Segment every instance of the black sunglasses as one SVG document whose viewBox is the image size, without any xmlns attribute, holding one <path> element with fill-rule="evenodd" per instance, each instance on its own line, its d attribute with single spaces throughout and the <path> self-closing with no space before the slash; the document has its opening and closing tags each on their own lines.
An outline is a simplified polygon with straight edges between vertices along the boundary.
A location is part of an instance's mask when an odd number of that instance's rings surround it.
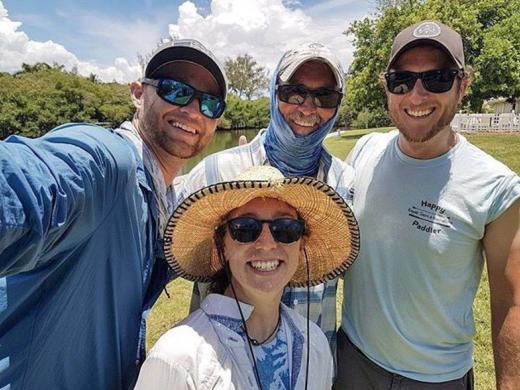
<svg viewBox="0 0 520 390">
<path fill-rule="evenodd" d="M 157 91 L 158 96 L 168 103 L 180 106 L 189 105 L 196 96 L 199 100 L 199 108 L 201 113 L 205 116 L 212 119 L 217 119 L 223 114 L 225 107 L 225 103 L 222 97 L 199 91 L 190 85 L 174 79 L 167 78 L 155 79 L 143 78 L 141 82 L 155 87 Z"/>
<path fill-rule="evenodd" d="M 455 78 L 458 77 L 462 79 L 464 75 L 464 71 L 459 69 L 439 69 L 419 73 L 408 71 L 393 71 L 385 73 L 385 77 L 388 91 L 394 94 L 404 94 L 410 92 L 414 87 L 417 80 L 421 78 L 424 88 L 428 91 L 434 93 L 443 93 L 448 91 L 452 88 Z"/>
<path fill-rule="evenodd" d="M 250 243 L 256 241 L 261 234 L 264 222 L 268 224 L 271 234 L 275 241 L 286 244 L 292 243 L 297 241 L 301 238 L 305 231 L 305 225 L 303 221 L 299 219 L 289 218 L 279 218 L 271 220 L 262 220 L 252 217 L 237 217 L 223 223 L 220 227 L 227 226 L 229 232 L 232 239 L 241 243 Z"/>
<path fill-rule="evenodd" d="M 295 85 L 293 84 L 286 84 L 282 85 L 277 85 L 277 91 L 278 97 L 282 102 L 299 105 L 303 104 L 307 96 L 311 97 L 314 104 L 315 105 L 320 108 L 334 108 L 338 107 L 342 100 L 343 94 L 340 92 L 326 88 L 310 89 L 300 84 Z"/>
</svg>

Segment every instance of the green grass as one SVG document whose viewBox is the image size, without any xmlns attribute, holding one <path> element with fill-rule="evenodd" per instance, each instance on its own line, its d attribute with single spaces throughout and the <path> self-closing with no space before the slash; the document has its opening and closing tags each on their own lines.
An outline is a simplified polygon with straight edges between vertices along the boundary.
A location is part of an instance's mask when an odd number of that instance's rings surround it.
<svg viewBox="0 0 520 390">
<path fill-rule="evenodd" d="M 387 132 L 395 128 L 392 127 L 387 127 L 385 128 L 380 128 L 374 129 L 374 128 L 359 130 L 350 130 L 341 132 L 341 137 L 338 137 L 334 132 L 326 139 L 325 144 L 328 151 L 332 154 L 343 160 L 354 146 L 358 139 L 367 134 L 373 132 Z"/>
<path fill-rule="evenodd" d="M 489 292 L 487 278 L 487 274 L 484 272 L 474 305 L 474 313 L 476 325 L 475 346 L 475 364 L 476 388 L 486 390 L 495 389 L 493 357 L 491 343 L 490 313 L 489 304 Z M 192 283 L 178 278 L 167 287 L 172 299 L 170 299 L 163 293 L 151 312 L 148 321 L 148 328 L 147 345 L 149 349 L 163 333 L 188 314 Z M 468 140 L 485 151 L 504 163 L 517 173 L 520 173 L 520 134 L 490 134 L 465 135 Z M 355 143 L 362 136 L 372 131 L 387 132 L 390 128 L 381 129 L 353 130 L 342 132 L 341 137 L 333 135 L 326 140 L 327 149 L 333 154 L 344 159 Z M 338 297 L 338 312 L 339 314 L 342 298 L 342 281 L 340 285 Z"/>
</svg>

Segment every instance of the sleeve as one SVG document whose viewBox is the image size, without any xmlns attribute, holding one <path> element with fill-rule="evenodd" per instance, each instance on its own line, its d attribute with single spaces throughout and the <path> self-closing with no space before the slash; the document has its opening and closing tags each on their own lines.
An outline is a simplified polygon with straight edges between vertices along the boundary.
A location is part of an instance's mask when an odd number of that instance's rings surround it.
<svg viewBox="0 0 520 390">
<path fill-rule="evenodd" d="M 96 126 L 72 124 L 62 126 L 42 137 L 35 139 L 13 136 L 0 143 L 0 276 L 28 271 L 41 265 L 53 257 L 47 254 L 76 247 L 91 234 L 110 211 L 120 194 L 127 189 L 129 181 L 135 182 L 136 168 L 135 155 L 127 142 L 113 132 Z"/>
<path fill-rule="evenodd" d="M 365 147 L 372 139 L 378 135 L 378 133 L 373 132 L 375 133 L 370 133 L 366 135 L 365 135 L 358 140 L 351 151 L 349 157 L 349 162 L 355 170 L 356 166 L 357 160 L 361 153 Z"/>
<path fill-rule="evenodd" d="M 178 190 L 177 194 L 177 205 L 181 203 L 189 196 L 193 193 L 207 185 L 206 174 L 205 169 L 206 164 L 206 160 L 204 159 L 195 166 L 188 174 L 184 175 L 177 185 Z"/>
<path fill-rule="evenodd" d="M 503 214 L 516 200 L 520 198 L 520 177 L 508 169 L 509 174 L 504 177 L 498 187 L 489 211 L 488 222 L 489 223 L 495 220 Z"/>
<path fill-rule="evenodd" d="M 197 387 L 189 373 L 179 364 L 168 359 L 168 357 L 161 354 L 156 354 L 146 359 L 142 367 L 134 390 L 151 390 L 155 389 L 160 390 L 166 390 L 170 389 L 181 390 L 196 390 Z"/>
<path fill-rule="evenodd" d="M 314 338 L 319 340 L 317 344 L 319 346 L 320 350 L 319 354 L 320 358 L 319 358 L 316 366 L 320 368 L 319 372 L 323 372 L 321 383 L 321 388 L 326 389 L 331 389 L 333 384 L 334 376 L 334 362 L 331 350 L 329 345 L 328 340 L 321 330 L 320 328 L 315 328 Z"/>
<path fill-rule="evenodd" d="M 334 362 L 331 354 L 329 353 L 326 360 L 327 360 L 325 372 L 329 374 L 325 377 L 324 389 L 331 389 L 333 385 L 334 375 Z"/>
</svg>

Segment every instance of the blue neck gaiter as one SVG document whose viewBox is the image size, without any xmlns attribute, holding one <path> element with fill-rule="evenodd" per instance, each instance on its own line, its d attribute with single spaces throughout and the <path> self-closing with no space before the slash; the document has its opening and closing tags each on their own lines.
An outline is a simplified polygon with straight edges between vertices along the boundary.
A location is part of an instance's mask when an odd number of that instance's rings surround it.
<svg viewBox="0 0 520 390">
<path fill-rule="evenodd" d="M 266 133 L 264 145 L 267 156 L 271 165 L 275 167 L 283 173 L 285 177 L 306 176 L 316 177 L 319 169 L 320 161 L 322 157 L 330 164 L 331 156 L 323 147 L 323 140 L 332 128 L 338 113 L 337 108 L 333 117 L 310 134 L 304 136 L 296 135 L 285 120 L 278 109 L 278 104 L 276 92 L 276 84 L 278 77 L 280 63 L 273 76 L 270 86 L 270 110 L 271 118 Z"/>
</svg>

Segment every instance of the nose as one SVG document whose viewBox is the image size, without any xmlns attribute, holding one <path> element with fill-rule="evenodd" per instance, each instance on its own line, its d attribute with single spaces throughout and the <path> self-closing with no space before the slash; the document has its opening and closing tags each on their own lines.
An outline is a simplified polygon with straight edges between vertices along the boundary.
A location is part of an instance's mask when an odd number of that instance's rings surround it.
<svg viewBox="0 0 520 390">
<path fill-rule="evenodd" d="M 304 102 L 300 105 L 299 104 L 299 109 L 304 115 L 308 115 L 316 112 L 317 108 L 311 96 L 307 95 L 305 98 Z"/>
<path fill-rule="evenodd" d="M 200 114 L 201 114 L 200 109 L 199 97 L 194 97 L 188 104 L 184 106 L 180 106 L 179 108 L 181 112 L 185 113 L 191 117 L 195 117 Z"/>
<path fill-rule="evenodd" d="M 258 238 L 255 243 L 257 247 L 261 247 L 265 249 L 273 248 L 276 247 L 277 243 L 273 236 L 267 223 L 268 222 L 263 222 L 262 225 L 262 230 L 259 237 Z"/>
<path fill-rule="evenodd" d="M 418 101 L 418 102 L 422 101 L 428 96 L 429 92 L 425 89 L 421 79 L 417 79 L 412 89 L 409 93 L 409 96 L 412 101 Z"/>
</svg>

